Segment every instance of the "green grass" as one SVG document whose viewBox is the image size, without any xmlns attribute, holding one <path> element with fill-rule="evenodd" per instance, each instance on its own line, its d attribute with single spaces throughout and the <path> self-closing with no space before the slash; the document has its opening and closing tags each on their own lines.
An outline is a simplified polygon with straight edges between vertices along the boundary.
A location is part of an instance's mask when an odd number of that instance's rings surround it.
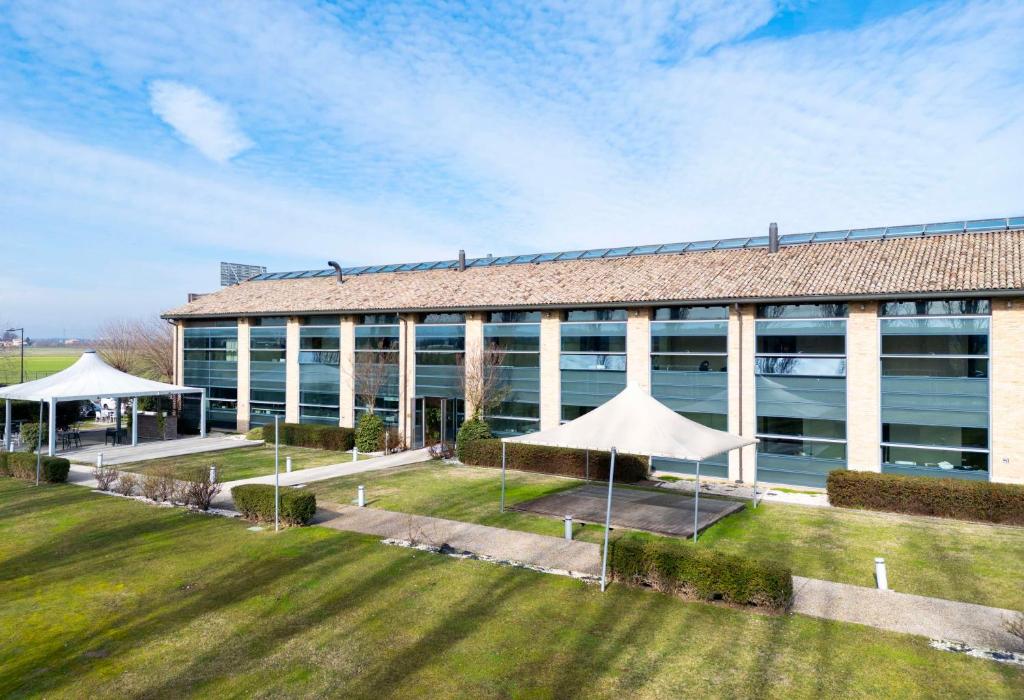
<svg viewBox="0 0 1024 700">
<path fill-rule="evenodd" d="M 75 363 L 82 354 L 82 350 L 73 350 L 62 348 L 25 348 L 25 368 L 26 374 L 38 372 L 56 372 L 64 369 Z M 19 348 L 8 348 L 3 350 L 2 367 L 3 371 L 12 372 L 20 372 L 21 365 L 20 352 Z"/>
<path fill-rule="evenodd" d="M 1021 578 L 1024 558 L 1024 528 L 847 510 L 763 503 L 756 509 L 750 508 L 719 521 L 704 533 L 699 545 L 784 563 L 798 575 L 874 587 L 873 562 L 875 556 L 886 557 L 890 586 L 899 591 L 1024 611 L 1024 585 Z M 399 471 L 391 470 L 340 478 L 309 485 L 320 501 L 351 502 L 358 484 L 365 484 L 370 507 L 448 518 L 561 537 L 563 525 L 560 519 L 515 512 L 498 513 L 500 478 L 495 469 L 431 464 Z M 579 485 L 579 481 L 523 472 L 508 471 L 507 503 L 513 504 Z M 577 526 L 577 539 L 600 543 L 604 529 L 597 525 Z"/>
<path fill-rule="evenodd" d="M 169 469 L 183 474 L 198 469 L 208 469 L 212 463 L 217 466 L 218 478 L 222 482 L 274 474 L 274 446 L 265 446 L 248 447 L 142 461 L 118 466 L 119 470 L 145 473 Z M 291 456 L 293 460 L 293 470 L 338 463 L 351 462 L 352 452 L 338 452 L 301 447 L 281 446 L 280 451 L 280 473 L 285 471 L 286 457 Z"/>
<path fill-rule="evenodd" d="M 1012 698 L 1024 696 L 1024 673 L 1019 668 L 933 650 L 921 639 L 798 616 L 771 617 L 683 601 L 614 584 L 608 592 L 565 578 L 383 546 L 371 538 L 319 528 L 248 532 L 246 523 L 118 499 L 68 485 L 34 486 L 3 478 L 0 487 L 0 697 L 477 697 L 683 697 L 687 696 L 807 698 L 872 697 Z"/>
</svg>

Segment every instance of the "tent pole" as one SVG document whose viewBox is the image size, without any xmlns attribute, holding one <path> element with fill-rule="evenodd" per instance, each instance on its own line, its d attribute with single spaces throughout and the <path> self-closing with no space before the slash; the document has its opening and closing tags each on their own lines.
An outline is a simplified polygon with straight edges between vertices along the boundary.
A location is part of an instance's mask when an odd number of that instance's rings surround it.
<svg viewBox="0 0 1024 700">
<path fill-rule="evenodd" d="M 758 504 L 758 481 L 757 458 L 755 453 L 754 466 L 753 493 L 753 507 L 756 508 Z"/>
<path fill-rule="evenodd" d="M 695 492 L 694 515 L 693 540 L 696 544 L 698 537 L 698 525 L 699 503 L 700 475 L 700 461 L 696 461 L 696 487 Z"/>
<path fill-rule="evenodd" d="M 51 398 L 49 402 L 48 443 L 48 452 L 49 456 L 56 456 L 56 406 L 57 402 L 55 398 Z"/>
<path fill-rule="evenodd" d="M 200 408 L 201 408 L 200 415 L 200 437 L 206 437 L 207 433 L 207 405 L 206 390 L 202 388 L 200 396 L 201 401 Z"/>
<path fill-rule="evenodd" d="M 115 424 L 114 445 L 116 446 L 120 444 L 121 417 L 122 411 L 122 404 L 120 398 L 115 398 L 115 411 L 116 419 Z"/>
<path fill-rule="evenodd" d="M 133 447 L 138 445 L 138 397 L 134 397 L 132 401 L 132 432 L 131 443 Z"/>
<path fill-rule="evenodd" d="M 585 477 L 587 482 L 590 482 L 589 475 L 589 448 L 585 452 Z"/>
<path fill-rule="evenodd" d="M 39 486 L 41 467 L 41 446 L 42 436 L 43 414 L 43 400 L 40 400 L 39 421 L 37 432 L 37 442 L 36 451 L 37 457 L 35 486 Z"/>
<path fill-rule="evenodd" d="M 616 459 L 616 448 L 612 447 L 610 453 L 610 468 L 608 484 L 608 491 L 604 540 L 601 576 L 601 592 L 605 591 L 607 580 L 607 564 L 609 544 L 610 518 L 611 514 L 614 476 L 615 463 Z"/>
<path fill-rule="evenodd" d="M 11 451 L 12 413 L 11 401 L 9 399 L 5 399 L 5 418 L 4 441 L 4 447 L 7 452 Z"/>
<path fill-rule="evenodd" d="M 504 514 L 505 508 L 505 496 L 506 474 L 506 444 L 503 440 L 501 443 L 502 449 L 501 487 L 500 506 L 500 512 Z"/>
<path fill-rule="evenodd" d="M 275 532 L 279 531 L 279 461 L 279 447 L 280 443 L 279 434 L 279 416 L 275 414 L 274 419 L 275 451 L 275 464 L 274 497 L 275 501 L 274 508 Z"/>
</svg>

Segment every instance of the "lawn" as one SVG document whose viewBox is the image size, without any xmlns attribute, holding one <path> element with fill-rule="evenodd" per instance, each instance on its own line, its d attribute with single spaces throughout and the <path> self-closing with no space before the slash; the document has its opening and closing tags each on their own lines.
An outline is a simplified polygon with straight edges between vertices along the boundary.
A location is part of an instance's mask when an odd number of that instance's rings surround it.
<svg viewBox="0 0 1024 700">
<path fill-rule="evenodd" d="M 118 470 L 145 473 L 169 469 L 182 475 L 198 469 L 208 470 L 211 464 L 217 465 L 218 481 L 224 482 L 274 474 L 274 449 L 272 445 L 263 445 L 157 459 L 119 465 Z M 284 474 L 286 466 L 286 457 L 292 456 L 294 470 L 352 461 L 352 453 L 331 451 L 282 445 L 280 449 L 280 471 Z"/>
<path fill-rule="evenodd" d="M 1024 610 L 1024 581 L 1021 577 L 1024 558 L 1024 528 L 847 510 L 773 504 L 763 504 L 724 519 L 707 530 L 698 545 L 786 563 L 798 575 L 873 587 L 874 556 L 886 557 L 890 588 L 900 591 L 1013 609 Z M 369 506 L 497 526 L 561 537 L 562 520 L 523 513 L 499 513 L 500 476 L 496 470 L 474 467 L 433 465 L 362 474 L 309 485 L 322 501 L 351 502 L 358 484 L 366 484 Z M 507 502 L 512 504 L 575 486 L 579 481 L 509 470 Z M 579 539 L 600 543 L 604 528 L 589 524 L 576 531 Z"/>
<path fill-rule="evenodd" d="M 34 379 L 36 373 L 54 373 L 64 369 L 75 363 L 81 357 L 82 350 L 74 350 L 62 348 L 25 348 L 25 367 L 26 379 Z M 20 348 L 6 348 L 0 356 L 0 373 L 7 374 L 20 374 L 21 368 Z"/>
<path fill-rule="evenodd" d="M 929 649 L 926 640 L 797 616 L 773 617 L 694 603 L 614 584 L 606 594 L 572 579 L 383 546 L 372 538 L 318 528 L 249 532 L 244 522 L 150 506 L 68 485 L 33 486 L 4 478 L 0 488 L 0 697 L 320 697 L 680 697 L 694 694 L 721 697 L 1022 697 L 1024 674 L 1019 668 Z"/>
</svg>

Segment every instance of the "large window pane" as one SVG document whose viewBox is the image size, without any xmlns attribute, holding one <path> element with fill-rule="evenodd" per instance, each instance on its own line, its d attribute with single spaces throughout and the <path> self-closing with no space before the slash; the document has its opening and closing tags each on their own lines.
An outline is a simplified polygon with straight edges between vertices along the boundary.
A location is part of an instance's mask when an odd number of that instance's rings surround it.
<svg viewBox="0 0 1024 700">
<path fill-rule="evenodd" d="M 937 377 L 958 377 L 983 378 L 988 377 L 988 358 L 915 358 L 885 357 L 881 360 L 883 376 L 901 377 L 899 376 L 912 377 L 926 376 Z"/>
</svg>

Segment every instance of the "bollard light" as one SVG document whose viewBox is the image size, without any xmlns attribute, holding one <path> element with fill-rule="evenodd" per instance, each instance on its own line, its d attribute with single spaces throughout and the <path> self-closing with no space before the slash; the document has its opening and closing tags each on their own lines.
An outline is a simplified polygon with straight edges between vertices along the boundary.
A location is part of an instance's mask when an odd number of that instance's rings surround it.
<svg viewBox="0 0 1024 700">
<path fill-rule="evenodd" d="M 97 469 L 102 469 L 103 467 L 103 454 L 104 453 L 100 452 L 97 454 L 96 465 Z"/>
<path fill-rule="evenodd" d="M 365 506 L 365 485 L 359 485 L 357 491 L 357 505 L 361 508 Z"/>
<path fill-rule="evenodd" d="M 211 483 L 217 483 L 217 474 L 215 465 L 211 464 L 209 477 Z"/>
<path fill-rule="evenodd" d="M 358 461 L 358 454 L 359 454 L 357 446 L 353 446 L 352 451 L 352 460 L 353 462 Z"/>
<path fill-rule="evenodd" d="M 292 471 L 292 457 L 287 455 L 286 460 L 286 473 L 291 473 Z"/>
<path fill-rule="evenodd" d="M 573 517 L 568 514 L 564 518 L 564 534 L 565 540 L 569 541 L 573 541 Z"/>
<path fill-rule="evenodd" d="M 878 590 L 888 590 L 887 579 L 887 572 L 884 558 L 880 557 L 875 557 L 875 574 Z"/>
</svg>

